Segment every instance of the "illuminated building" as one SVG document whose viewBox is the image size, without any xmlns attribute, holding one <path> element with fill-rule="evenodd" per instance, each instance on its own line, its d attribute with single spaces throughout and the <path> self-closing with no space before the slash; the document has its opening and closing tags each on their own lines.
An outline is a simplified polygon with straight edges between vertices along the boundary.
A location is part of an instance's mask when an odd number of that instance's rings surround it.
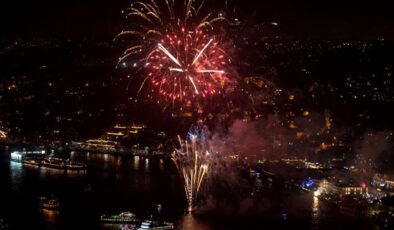
<svg viewBox="0 0 394 230">
<path fill-rule="evenodd" d="M 368 193 L 368 187 L 364 184 L 359 185 L 361 186 L 352 186 L 354 185 L 342 186 L 340 187 L 341 191 L 341 195 L 344 196 L 362 196 Z"/>
<path fill-rule="evenodd" d="M 104 135 L 100 138 L 94 139 L 90 139 L 85 141 L 79 142 L 72 142 L 72 146 L 77 149 L 83 150 L 103 152 L 122 152 L 126 151 L 120 140 L 139 135 L 146 127 L 145 125 L 141 124 L 133 124 L 130 126 L 126 126 L 116 125 L 108 131 L 104 133 Z"/>
<path fill-rule="evenodd" d="M 72 142 L 73 147 L 74 147 L 86 150 L 92 150 L 101 151 L 99 150 L 106 151 L 115 151 L 116 149 L 117 142 L 100 139 L 90 139 L 85 142 Z"/>
<path fill-rule="evenodd" d="M 372 183 L 374 186 L 389 189 L 394 189 L 394 180 L 393 178 L 389 178 L 387 175 L 377 174 L 376 174 L 373 179 L 373 181 Z"/>
</svg>

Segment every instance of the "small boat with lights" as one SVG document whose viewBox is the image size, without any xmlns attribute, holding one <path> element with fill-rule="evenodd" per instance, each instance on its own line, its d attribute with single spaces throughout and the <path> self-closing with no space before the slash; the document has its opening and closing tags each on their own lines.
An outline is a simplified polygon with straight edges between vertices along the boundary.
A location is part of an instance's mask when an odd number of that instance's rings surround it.
<svg viewBox="0 0 394 230">
<path fill-rule="evenodd" d="M 41 162 L 41 166 L 48 167 L 48 168 L 65 169 L 66 167 L 65 163 L 63 159 L 52 157 L 48 157 L 50 158 L 46 158 Z"/>
<path fill-rule="evenodd" d="M 22 163 L 25 165 L 40 166 L 40 161 L 35 159 L 25 159 L 27 160 L 23 160 Z"/>
<path fill-rule="evenodd" d="M 57 199 L 53 197 L 47 198 L 49 197 L 40 197 L 40 200 L 39 205 L 41 209 L 58 210 L 59 208 L 59 203 Z"/>
<path fill-rule="evenodd" d="M 138 230 L 165 230 L 174 229 L 174 224 L 170 222 L 163 222 L 148 220 L 146 220 L 142 222 L 140 228 L 139 226 Z"/>
<path fill-rule="evenodd" d="M 74 161 L 66 160 L 65 165 L 67 166 L 65 166 L 67 170 L 85 170 L 87 169 L 87 165 L 86 164 Z"/>
<path fill-rule="evenodd" d="M 100 217 L 100 221 L 104 223 L 134 223 L 139 222 L 139 221 L 134 213 L 128 212 L 123 212 L 117 215 L 103 215 Z"/>
<path fill-rule="evenodd" d="M 65 160 L 61 158 L 49 157 L 50 158 L 46 158 L 41 162 L 41 166 L 49 168 L 59 169 L 70 170 L 85 170 L 87 169 L 87 165 L 85 164 L 73 161 L 68 160 L 70 159 Z"/>
</svg>

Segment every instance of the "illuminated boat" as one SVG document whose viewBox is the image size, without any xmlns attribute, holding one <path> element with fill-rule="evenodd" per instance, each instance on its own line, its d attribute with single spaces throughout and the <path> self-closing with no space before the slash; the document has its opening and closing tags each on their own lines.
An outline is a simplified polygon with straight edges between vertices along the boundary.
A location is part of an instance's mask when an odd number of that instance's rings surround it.
<svg viewBox="0 0 394 230">
<path fill-rule="evenodd" d="M 134 213 L 128 212 L 123 212 L 118 215 L 103 215 L 100 217 L 100 221 L 106 223 L 134 223 L 139 222 L 139 221 Z"/>
<path fill-rule="evenodd" d="M 82 163 L 66 160 L 60 158 L 48 157 L 50 158 L 46 158 L 41 162 L 41 166 L 49 168 L 61 169 L 70 170 L 85 170 L 87 169 L 87 165 Z"/>
<path fill-rule="evenodd" d="M 140 228 L 139 226 L 138 230 L 163 230 L 174 229 L 174 224 L 169 222 L 160 222 L 148 220 L 146 220 L 142 222 Z"/>
<path fill-rule="evenodd" d="M 51 157 L 47 158 L 46 158 L 41 162 L 41 166 L 42 166 L 50 168 L 62 169 L 66 169 L 66 165 L 63 159 Z"/>
<path fill-rule="evenodd" d="M 40 208 L 45 209 L 54 210 L 58 210 L 59 208 L 59 204 L 58 200 L 52 197 L 50 198 L 44 197 L 40 197 L 40 201 L 39 204 Z"/>
<path fill-rule="evenodd" d="M 25 163 L 25 161 L 31 161 L 32 160 L 36 162 L 40 162 L 45 156 L 46 153 L 45 150 L 40 150 L 36 151 L 15 151 L 11 152 L 10 159 L 11 161 Z M 26 162 L 28 163 L 30 162 Z"/>
<path fill-rule="evenodd" d="M 40 161 L 35 159 L 25 159 L 27 160 L 23 160 L 22 163 L 26 165 L 40 166 Z"/>
<path fill-rule="evenodd" d="M 66 169 L 69 170 L 83 170 L 87 169 L 87 165 L 85 164 L 73 161 L 71 161 L 67 160 L 66 163 Z"/>
</svg>

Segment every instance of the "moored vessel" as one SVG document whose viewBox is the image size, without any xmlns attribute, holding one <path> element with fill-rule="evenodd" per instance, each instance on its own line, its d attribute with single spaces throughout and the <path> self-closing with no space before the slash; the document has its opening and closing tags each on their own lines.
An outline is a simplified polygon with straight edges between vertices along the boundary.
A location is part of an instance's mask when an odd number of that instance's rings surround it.
<svg viewBox="0 0 394 230">
<path fill-rule="evenodd" d="M 134 213 L 128 212 L 123 212 L 117 215 L 103 215 L 100 217 L 100 221 L 106 223 L 135 223 L 139 221 Z"/>
<path fill-rule="evenodd" d="M 47 198 L 49 197 L 40 197 L 40 199 L 39 204 L 40 208 L 45 209 L 54 210 L 58 210 L 59 208 L 59 203 L 57 199 L 53 197 Z"/>
</svg>

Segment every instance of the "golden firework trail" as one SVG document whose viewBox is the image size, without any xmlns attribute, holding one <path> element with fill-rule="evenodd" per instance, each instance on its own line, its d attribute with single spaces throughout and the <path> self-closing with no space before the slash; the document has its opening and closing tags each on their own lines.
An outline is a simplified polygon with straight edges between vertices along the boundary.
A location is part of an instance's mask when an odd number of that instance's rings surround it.
<svg viewBox="0 0 394 230">
<path fill-rule="evenodd" d="M 207 159 L 209 152 L 196 142 L 196 137 L 192 136 L 190 142 L 186 141 L 188 140 L 183 141 L 178 135 L 178 139 L 181 147 L 175 150 L 172 155 L 172 159 L 175 164 L 184 183 L 184 188 L 188 204 L 188 212 L 192 211 L 196 201 L 197 196 L 199 192 L 203 181 L 207 174 L 209 166 Z"/>
</svg>

